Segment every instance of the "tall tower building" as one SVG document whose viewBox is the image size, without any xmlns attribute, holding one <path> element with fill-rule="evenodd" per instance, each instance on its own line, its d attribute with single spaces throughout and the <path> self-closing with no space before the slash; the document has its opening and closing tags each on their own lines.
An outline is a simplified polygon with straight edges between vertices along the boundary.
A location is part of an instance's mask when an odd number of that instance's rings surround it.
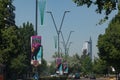
<svg viewBox="0 0 120 80">
<path fill-rule="evenodd" d="M 88 54 L 92 61 L 92 41 L 91 36 L 89 40 L 90 41 L 85 41 L 85 43 L 83 45 L 82 51 L 84 54 L 85 52 L 87 56 Z"/>
<path fill-rule="evenodd" d="M 88 43 L 89 43 L 88 46 L 89 44 L 88 50 L 89 48 L 89 53 L 88 53 L 92 61 L 92 40 L 90 36 L 90 39 Z"/>
</svg>

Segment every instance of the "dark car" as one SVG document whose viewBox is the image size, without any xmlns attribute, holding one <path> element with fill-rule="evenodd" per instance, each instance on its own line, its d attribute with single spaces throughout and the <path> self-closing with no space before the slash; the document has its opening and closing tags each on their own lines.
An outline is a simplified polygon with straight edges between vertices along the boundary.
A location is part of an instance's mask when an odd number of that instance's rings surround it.
<svg viewBox="0 0 120 80">
<path fill-rule="evenodd" d="M 75 73 L 75 79 L 80 79 L 80 73 Z"/>
</svg>

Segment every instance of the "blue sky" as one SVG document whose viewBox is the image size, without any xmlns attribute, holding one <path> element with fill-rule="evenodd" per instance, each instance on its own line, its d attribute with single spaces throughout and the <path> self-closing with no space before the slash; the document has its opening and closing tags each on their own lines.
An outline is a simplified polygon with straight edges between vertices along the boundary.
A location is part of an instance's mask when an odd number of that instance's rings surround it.
<svg viewBox="0 0 120 80">
<path fill-rule="evenodd" d="M 96 23 L 98 23 L 100 19 L 104 17 L 103 13 L 102 15 L 98 14 L 95 13 L 95 11 L 96 7 L 92 5 L 89 9 L 85 6 L 81 7 L 77 7 L 72 1 L 73 0 L 46 0 L 46 6 L 44 20 L 44 25 L 41 26 L 40 23 L 40 15 L 38 15 L 38 35 L 42 36 L 42 43 L 44 50 L 44 56 L 42 56 L 46 59 L 44 60 L 51 61 L 53 60 L 52 56 L 57 49 L 55 49 L 54 42 L 54 36 L 58 35 L 57 34 L 51 17 L 50 14 L 46 13 L 46 11 L 50 11 L 54 14 L 53 15 L 58 29 L 60 26 L 64 11 L 70 11 L 70 12 L 66 14 L 64 20 L 63 25 L 61 30 L 64 36 L 65 42 L 68 38 L 68 36 L 70 31 L 75 31 L 71 34 L 70 41 L 72 43 L 70 47 L 69 54 L 70 55 L 72 56 L 73 54 L 78 53 L 80 56 L 82 53 L 82 49 L 84 42 L 89 40 L 89 39 L 91 35 L 92 43 L 93 47 L 92 48 L 94 57 L 95 56 L 97 56 L 97 46 L 96 48 L 98 36 L 99 34 L 103 34 L 109 23 L 109 21 L 101 25 L 96 26 Z M 35 1 L 37 0 L 14 0 L 14 2 L 13 3 L 16 8 L 15 15 L 16 13 L 16 25 L 20 26 L 21 25 L 25 22 L 29 21 L 30 22 L 34 25 L 35 25 Z M 114 16 L 116 12 L 115 12 L 110 15 L 110 21 L 113 16 Z M 64 52 L 63 46 L 61 43 L 60 46 L 62 48 L 62 52 Z M 62 38 L 60 38 L 60 41 L 62 41 Z"/>
</svg>

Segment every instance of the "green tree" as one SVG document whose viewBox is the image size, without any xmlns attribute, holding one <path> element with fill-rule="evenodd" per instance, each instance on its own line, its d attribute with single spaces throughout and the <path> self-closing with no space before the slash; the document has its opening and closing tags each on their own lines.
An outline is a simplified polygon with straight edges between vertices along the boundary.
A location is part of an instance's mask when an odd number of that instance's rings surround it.
<svg viewBox="0 0 120 80">
<path fill-rule="evenodd" d="M 97 5 L 96 12 L 101 14 L 103 10 L 104 12 L 105 10 L 105 15 L 108 16 L 112 11 L 117 9 L 119 7 L 116 5 L 119 5 L 119 0 L 74 0 L 72 1 L 78 5 L 76 6 L 80 6 L 87 5 L 88 8 L 89 6 L 90 8 L 91 4 Z"/>
<path fill-rule="evenodd" d="M 71 73 L 71 72 L 75 73 L 76 72 L 80 72 L 81 70 L 81 64 L 80 57 L 76 52 L 76 54 L 71 57 L 72 56 L 69 56 L 67 61 L 68 61 L 69 72 Z"/>
<path fill-rule="evenodd" d="M 24 70 L 20 72 L 22 72 L 22 74 L 27 72 L 28 73 L 33 71 L 31 70 L 36 68 L 34 67 L 30 64 L 31 60 L 31 46 L 30 42 L 31 44 L 30 38 L 31 40 L 31 36 L 33 36 L 35 32 L 33 28 L 33 24 L 28 22 L 27 23 L 23 23 L 22 27 L 21 25 L 19 29 L 20 35 L 21 39 L 20 37 L 21 41 L 21 44 L 22 48 L 21 46 L 22 52 L 21 53 L 24 59 L 21 59 L 25 62 L 24 63 L 21 67 L 22 67 L 22 69 L 19 67 L 20 70 L 22 70 Z M 42 65 L 41 63 L 38 67 L 38 70 L 39 74 L 43 75 L 46 74 L 47 70 L 47 64 L 46 60 L 42 58 Z"/>
<path fill-rule="evenodd" d="M 9 10 L 10 8 L 9 9 L 8 5 L 12 5 L 12 0 L 0 0 L 0 50 L 2 53 L 3 49 L 5 49 L 7 45 L 7 44 L 9 41 L 8 41 L 6 37 L 6 39 L 2 37 L 7 36 L 7 32 L 6 34 L 3 34 L 7 31 L 5 30 L 8 29 L 10 30 L 10 28 L 8 28 L 8 27 L 16 25 L 15 24 L 14 22 L 14 25 L 8 25 L 11 24 L 7 22 L 7 18 L 12 18 L 10 19 L 14 21 L 15 15 L 13 18 L 9 11 L 11 10 Z M 11 12 L 12 14 L 14 10 L 10 9 L 12 10 Z M 0 60 L 3 62 L 2 59 L 2 57 Z M 1 56 L 3 53 L 0 54 Z M 5 47 L 4 45 L 5 43 Z M 13 5 L 13 7 L 14 7 L 14 6 Z M 11 27 L 11 29 L 12 29 L 12 28 Z M 13 32 L 13 34 L 14 34 L 14 33 Z M 7 40 L 7 43 L 6 42 Z M 7 51 L 7 50 L 6 49 L 6 51 Z"/>
<path fill-rule="evenodd" d="M 54 55 L 51 56 L 55 59 L 58 57 L 58 53 L 56 52 L 55 51 Z"/>
<path fill-rule="evenodd" d="M 97 12 L 98 13 L 102 13 L 102 10 L 105 10 L 106 15 L 108 15 L 112 12 L 111 11 L 116 9 L 117 7 L 118 0 L 73 0 L 75 4 L 76 2 L 77 6 L 87 5 L 88 8 L 89 6 L 90 8 L 91 4 L 97 5 L 96 13 Z"/>
<path fill-rule="evenodd" d="M 101 60 L 103 59 L 96 58 L 93 63 L 93 72 L 97 74 L 108 74 L 108 67 L 105 61 Z"/>
<path fill-rule="evenodd" d="M 18 27 L 18 35 L 16 35 L 20 38 L 18 39 L 19 43 L 19 53 L 20 53 L 16 58 L 12 60 L 12 64 L 11 65 L 14 70 L 15 68 L 15 71 L 17 71 L 18 76 L 22 74 L 31 72 L 32 71 L 32 67 L 30 63 L 31 59 L 31 46 L 30 42 L 31 44 L 30 38 L 33 34 L 34 36 L 34 33 L 33 24 L 28 22 L 27 23 L 23 23 L 22 27 L 21 25 L 19 29 Z"/>
<path fill-rule="evenodd" d="M 120 61 L 120 44 L 119 46 L 120 42 L 120 13 L 118 14 L 113 18 L 105 32 L 105 34 L 100 34 L 98 40 L 98 46 L 97 44 L 99 52 L 98 54 L 101 59 L 106 61 L 109 66 L 113 66 L 114 67 L 116 71 L 120 71 L 120 66 L 119 61 L 120 63 L 119 59 Z"/>
<path fill-rule="evenodd" d="M 38 71 L 41 76 L 44 75 L 48 74 L 47 71 L 47 67 L 48 69 L 47 65 L 47 61 L 44 59 L 42 59 L 42 65 L 41 63 L 38 67 Z"/>
<path fill-rule="evenodd" d="M 12 70 L 10 74 L 11 74 L 11 79 L 16 79 L 20 77 L 18 76 L 22 76 L 22 74 L 26 73 L 28 69 L 27 70 L 28 65 L 24 63 L 26 63 L 26 60 L 27 56 L 23 54 L 19 54 L 17 57 L 12 59 L 11 61 L 10 70 Z"/>
<path fill-rule="evenodd" d="M 12 26 L 9 27 L 4 29 L 2 32 L 2 37 L 3 41 L 2 43 L 4 44 L 1 44 L 0 53 L 0 63 L 2 63 L 6 65 L 7 78 L 9 78 L 13 79 L 13 78 L 15 75 L 18 76 L 31 70 L 30 65 L 30 58 L 31 58 L 30 56 L 31 54 L 30 39 L 31 36 L 34 35 L 33 25 L 28 22 L 27 23 L 26 25 L 24 22 L 23 27 L 19 28 Z"/>
<path fill-rule="evenodd" d="M 32 36 L 33 36 L 35 32 L 33 28 L 34 27 L 32 23 L 26 22 L 28 23 L 24 23 L 22 24 L 24 25 L 20 26 L 19 30 L 20 36 L 19 34 L 21 41 L 21 46 L 22 50 L 21 48 L 22 52 L 25 52 L 23 53 L 27 56 L 26 63 L 26 64 L 30 65 L 31 55 L 31 39 L 30 41 L 31 37 Z"/>
<path fill-rule="evenodd" d="M 109 14 L 115 10 L 116 10 L 120 11 L 120 0 L 73 0 L 74 3 L 78 6 L 80 6 L 87 5 L 88 9 L 92 4 L 96 6 L 97 6 L 95 12 L 101 14 L 103 12 L 105 12 L 105 16 L 103 20 L 102 18 L 99 23 L 100 24 L 104 23 L 107 19 L 108 21 Z"/>
<path fill-rule="evenodd" d="M 5 24 L 7 24 L 5 18 L 9 17 L 10 15 L 10 13 L 8 11 L 7 5 L 9 5 L 10 1 L 8 0 L 0 0 L 0 29 L 1 29 L 5 28 Z"/>
<path fill-rule="evenodd" d="M 54 60 L 53 63 L 52 61 L 49 67 L 48 65 L 49 70 L 48 70 L 50 74 L 53 74 L 57 72 L 55 72 L 56 68 L 56 64 Z"/>
<path fill-rule="evenodd" d="M 0 59 L 0 63 L 4 64 L 6 66 L 7 78 L 8 78 L 12 77 L 10 76 L 12 71 L 15 71 L 11 68 L 11 64 L 12 60 L 16 58 L 20 53 L 18 52 L 22 51 L 20 49 L 20 41 L 18 35 L 17 37 L 18 33 L 18 29 L 16 27 L 12 26 L 11 26 L 7 28 L 2 31 L 2 40 L 3 40 L 1 45 L 0 52 L 0 57 L 1 55 Z"/>
<path fill-rule="evenodd" d="M 0 0 L 0 63 L 4 64 L 6 68 L 6 79 L 12 79 L 12 80 L 17 78 L 20 75 L 28 72 L 32 70 L 31 67 L 30 61 L 31 59 L 31 51 L 30 38 L 33 34 L 34 36 L 35 30 L 34 32 L 33 25 L 31 23 L 27 22 L 28 23 L 23 23 L 23 25 L 19 27 L 15 26 L 15 22 L 14 20 L 15 16 L 13 12 L 15 7 L 12 4 L 12 1 L 14 0 Z M 41 68 L 43 68 L 45 68 L 41 70 L 44 70 L 45 69 L 46 63 L 45 59 L 44 61 L 43 59 L 43 64 Z M 13 23 L 9 23 L 12 21 L 13 21 Z M 12 9 L 11 7 L 12 6 Z"/>
<path fill-rule="evenodd" d="M 88 56 L 90 55 L 86 55 L 84 53 L 81 57 L 81 70 L 83 74 L 90 74 L 92 71 L 92 61 L 90 57 Z"/>
<path fill-rule="evenodd" d="M 62 62 L 67 61 L 68 64 L 69 73 L 75 73 L 75 72 L 80 72 L 80 66 L 81 66 L 81 63 L 80 63 L 80 56 L 77 53 L 74 55 L 73 56 L 68 56 L 66 57 L 66 55 L 61 55 L 62 56 Z M 50 73 L 55 73 L 56 65 L 55 61 L 52 62 L 51 66 L 50 66 Z M 55 58 L 56 59 L 58 55 L 58 54 L 56 53 L 53 55 L 53 58 Z M 66 59 L 66 58 L 68 58 Z"/>
<path fill-rule="evenodd" d="M 0 44 L 2 44 L 3 44 L 2 41 L 3 43 L 2 36 L 2 31 L 4 30 L 6 26 L 5 25 L 7 24 L 5 20 L 6 17 L 9 17 L 9 12 L 8 14 L 7 6 L 9 3 L 9 1 L 7 0 L 0 0 Z M 2 46 L 0 45 L 0 49 Z"/>
<path fill-rule="evenodd" d="M 13 26 L 12 26 L 8 28 L 6 28 L 6 29 L 2 31 L 2 41 L 3 39 L 0 50 L 0 54 L 2 57 L 1 56 L 1 61 L 0 62 L 2 63 L 6 63 L 11 60 L 11 58 L 17 55 L 18 50 L 15 48 L 18 48 L 19 44 L 18 42 L 18 38 L 16 34 L 17 34 L 17 28 Z"/>
</svg>

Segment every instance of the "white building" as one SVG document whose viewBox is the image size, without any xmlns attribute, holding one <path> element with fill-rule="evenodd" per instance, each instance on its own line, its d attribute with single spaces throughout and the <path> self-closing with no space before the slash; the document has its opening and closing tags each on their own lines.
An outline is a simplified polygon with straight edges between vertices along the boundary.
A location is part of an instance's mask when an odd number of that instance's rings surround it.
<svg viewBox="0 0 120 80">
<path fill-rule="evenodd" d="M 85 41 L 85 43 L 83 45 L 82 52 L 86 51 L 86 54 L 90 56 L 91 60 L 92 58 L 92 41 L 91 36 L 89 41 Z"/>
</svg>

